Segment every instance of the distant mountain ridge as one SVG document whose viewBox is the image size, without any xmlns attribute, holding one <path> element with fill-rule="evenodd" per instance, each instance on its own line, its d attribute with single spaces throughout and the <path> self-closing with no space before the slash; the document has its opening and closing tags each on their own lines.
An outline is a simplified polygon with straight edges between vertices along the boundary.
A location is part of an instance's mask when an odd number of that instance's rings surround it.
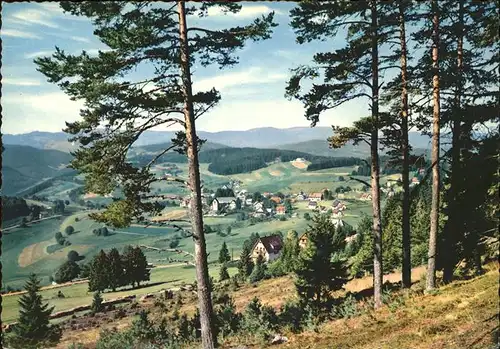
<svg viewBox="0 0 500 349">
<path fill-rule="evenodd" d="M 298 127 L 281 129 L 269 127 L 239 131 L 227 131 L 213 132 L 199 131 L 198 136 L 203 139 L 207 139 L 211 143 L 232 147 L 276 148 L 305 151 L 304 149 L 293 149 L 293 144 L 298 144 L 303 147 L 300 143 L 314 141 L 318 145 L 322 142 L 327 147 L 326 139 L 333 134 L 331 127 Z M 49 132 L 33 132 L 29 133 L 15 135 L 3 134 L 3 140 L 4 144 L 20 145 L 26 145 L 42 149 L 55 149 L 67 152 L 77 147 L 66 141 L 70 136 L 62 132 L 51 133 Z M 138 147 L 162 143 L 168 143 L 175 135 L 175 131 L 146 131 L 133 146 Z M 410 144 L 416 148 L 426 148 L 430 147 L 430 138 L 417 132 L 410 132 Z M 359 148 L 355 147 L 338 151 L 344 153 L 351 150 L 354 154 L 359 153 L 366 153 L 363 145 L 358 145 Z M 315 147 L 310 149 L 322 149 L 319 155 L 336 156 L 344 156 L 335 154 L 335 150 L 328 151 L 322 146 L 321 148 Z"/>
</svg>

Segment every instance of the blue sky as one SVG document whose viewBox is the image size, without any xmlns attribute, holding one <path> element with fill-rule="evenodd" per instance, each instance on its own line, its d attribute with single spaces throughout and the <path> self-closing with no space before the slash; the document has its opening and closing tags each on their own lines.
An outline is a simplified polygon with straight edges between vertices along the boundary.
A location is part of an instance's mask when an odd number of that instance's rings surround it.
<svg viewBox="0 0 500 349">
<path fill-rule="evenodd" d="M 309 125 L 300 102 L 286 100 L 284 96 L 286 82 L 290 75 L 289 69 L 309 62 L 314 53 L 329 50 L 343 43 L 344 37 L 338 37 L 330 42 L 299 45 L 295 43 L 295 36 L 289 25 L 289 12 L 295 4 L 283 2 L 242 2 L 243 10 L 237 15 L 223 15 L 214 9 L 204 23 L 207 27 L 220 28 L 246 24 L 256 17 L 274 10 L 279 24 L 270 40 L 249 44 L 239 52 L 240 64 L 222 71 L 215 67 L 204 68 L 194 66 L 194 89 L 203 89 L 215 87 L 221 92 L 222 100 L 218 106 L 198 120 L 198 129 L 207 131 L 244 130 L 260 127 L 275 127 L 284 128 Z M 4 3 L 2 12 L 3 24 L 1 35 L 3 42 L 2 81 L 3 133 L 15 134 L 36 131 L 58 132 L 65 126 L 64 122 L 77 120 L 81 102 L 73 102 L 56 86 L 47 82 L 44 76 L 36 70 L 33 58 L 50 55 L 57 46 L 74 55 L 84 50 L 92 54 L 107 47 L 92 34 L 93 28 L 89 20 L 63 13 L 56 3 L 41 3 Z M 323 115 L 318 126 L 340 125 L 347 126 L 360 117 L 368 114 L 368 104 L 361 99 L 344 105 Z"/>
</svg>

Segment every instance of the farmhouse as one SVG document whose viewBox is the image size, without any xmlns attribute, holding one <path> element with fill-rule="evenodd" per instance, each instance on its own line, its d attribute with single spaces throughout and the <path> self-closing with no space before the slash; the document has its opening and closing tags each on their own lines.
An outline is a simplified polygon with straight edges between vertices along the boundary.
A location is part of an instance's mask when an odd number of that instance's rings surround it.
<svg viewBox="0 0 500 349">
<path fill-rule="evenodd" d="M 281 204 L 282 201 L 280 197 L 276 196 L 273 196 L 269 199 L 272 201 L 276 203 L 277 204 Z"/>
<path fill-rule="evenodd" d="M 299 201 L 303 201 L 307 199 L 307 196 L 303 193 L 301 193 L 297 195 L 296 198 Z"/>
<path fill-rule="evenodd" d="M 255 202 L 253 205 L 253 209 L 256 211 L 263 210 L 264 208 L 264 206 L 262 202 Z"/>
<path fill-rule="evenodd" d="M 372 200 L 372 198 L 371 194 L 367 193 L 363 193 L 360 197 L 359 199 L 364 201 L 368 201 Z"/>
<path fill-rule="evenodd" d="M 335 209 L 342 211 L 346 209 L 346 205 L 342 202 L 341 201 L 336 199 L 336 200 L 333 201 L 332 207 L 335 211 Z"/>
<path fill-rule="evenodd" d="M 274 194 L 269 192 L 265 192 L 261 195 L 267 198 L 271 197 L 271 196 Z"/>
<path fill-rule="evenodd" d="M 252 205 L 253 201 L 253 199 L 251 198 L 249 198 L 245 200 L 245 205 L 250 206 Z"/>
<path fill-rule="evenodd" d="M 213 212 L 217 212 L 217 213 L 229 210 L 234 210 L 236 207 L 236 198 L 234 197 L 219 197 L 214 199 L 211 205 L 211 208 Z"/>
<path fill-rule="evenodd" d="M 190 208 L 191 206 L 191 202 L 190 197 L 187 197 L 183 198 L 180 202 L 180 207 L 185 207 Z"/>
<path fill-rule="evenodd" d="M 323 194 L 321 193 L 311 193 L 309 196 L 309 200 L 311 201 L 315 201 L 317 202 L 323 200 Z"/>
<path fill-rule="evenodd" d="M 291 162 L 296 162 L 303 163 L 307 161 L 303 158 L 297 158 Z"/>
<path fill-rule="evenodd" d="M 269 262 L 275 260 L 280 256 L 282 248 L 282 238 L 278 235 L 271 235 L 273 236 L 262 237 L 257 240 L 254 245 L 252 249 L 252 253 L 251 255 L 253 260 L 256 261 L 259 255 L 262 255 L 265 262 Z"/>
<path fill-rule="evenodd" d="M 338 209 L 334 209 L 332 212 L 332 218 L 334 219 L 338 219 L 344 216 L 344 215 L 342 211 Z"/>
<path fill-rule="evenodd" d="M 298 244 L 300 248 L 305 248 L 307 245 L 308 240 L 307 233 L 304 233 L 299 239 Z"/>
<path fill-rule="evenodd" d="M 317 202 L 313 201 L 309 201 L 308 205 L 308 209 L 316 209 L 317 207 Z"/>
<path fill-rule="evenodd" d="M 279 215 L 285 215 L 286 213 L 286 207 L 284 205 L 280 205 L 276 207 L 276 214 Z"/>
</svg>

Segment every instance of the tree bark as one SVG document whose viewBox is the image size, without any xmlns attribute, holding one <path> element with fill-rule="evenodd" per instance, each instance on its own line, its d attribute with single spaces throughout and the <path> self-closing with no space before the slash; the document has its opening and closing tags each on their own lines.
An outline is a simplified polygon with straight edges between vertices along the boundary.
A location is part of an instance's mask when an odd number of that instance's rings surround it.
<svg viewBox="0 0 500 349">
<path fill-rule="evenodd" d="M 371 185 L 373 218 L 373 239 L 374 261 L 373 288 L 374 286 L 374 307 L 377 308 L 382 305 L 382 291 L 383 277 L 382 254 L 382 236 L 381 221 L 380 198 L 379 168 L 378 145 L 379 101 L 378 62 L 378 39 L 377 2 L 373 0 L 371 2 L 372 57 L 372 123 L 373 121 L 371 136 Z"/>
<path fill-rule="evenodd" d="M 426 289 L 428 292 L 436 287 L 436 269 L 437 237 L 439 218 L 439 189 L 440 179 L 439 168 L 440 124 L 440 101 L 439 78 L 439 54 L 438 50 L 439 42 L 439 12 L 437 0 L 432 0 L 433 22 L 433 45 L 432 50 L 433 72 L 433 126 L 432 149 L 432 162 L 433 166 L 432 173 L 432 197 L 430 221 L 429 247 L 428 252 L 428 261 Z"/>
<path fill-rule="evenodd" d="M 184 103 L 185 128 L 186 136 L 189 179 L 189 184 L 191 192 L 191 206 L 190 211 L 191 217 L 196 269 L 197 287 L 199 303 L 202 345 L 204 349 L 211 349 L 217 347 L 216 338 L 214 334 L 213 319 L 213 310 L 209 285 L 209 278 L 205 238 L 203 228 L 203 219 L 201 197 L 201 183 L 199 169 L 199 165 L 195 121 L 192 98 L 192 87 L 190 67 L 189 48 L 187 36 L 187 28 L 185 10 L 185 5 L 183 1 L 178 1 L 179 22 L 180 32 L 180 52 L 182 84 Z"/>
<path fill-rule="evenodd" d="M 399 4 L 400 39 L 401 45 L 401 67 L 402 89 L 401 121 L 402 135 L 402 154 L 403 158 L 402 179 L 403 192 L 402 215 L 402 249 L 403 253 L 402 268 L 402 288 L 411 288 L 411 247 L 410 214 L 409 164 L 409 154 L 408 123 L 408 103 L 407 80 L 407 51 L 405 25 L 405 6 L 402 0 Z"/>
<path fill-rule="evenodd" d="M 463 0 L 459 0 L 459 7 L 458 29 L 457 46 L 457 72 L 458 76 L 456 82 L 455 95 L 453 117 L 451 129 L 452 133 L 451 164 L 451 179 L 449 195 L 449 214 L 448 223 L 445 232 L 445 241 L 447 248 L 446 253 L 444 256 L 443 281 L 447 283 L 451 282 L 453 278 L 453 273 L 456 262 L 456 239 L 457 235 L 463 236 L 463 225 L 461 222 L 459 195 L 461 184 L 460 172 L 461 164 L 461 122 L 462 118 L 461 111 L 461 96 L 463 88 L 463 35 L 464 17 Z"/>
</svg>

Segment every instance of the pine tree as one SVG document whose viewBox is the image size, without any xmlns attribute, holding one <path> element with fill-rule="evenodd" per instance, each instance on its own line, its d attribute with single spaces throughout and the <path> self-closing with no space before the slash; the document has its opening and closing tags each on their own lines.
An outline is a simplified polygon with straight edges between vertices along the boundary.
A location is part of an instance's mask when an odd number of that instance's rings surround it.
<svg viewBox="0 0 500 349">
<path fill-rule="evenodd" d="M 281 256 L 280 255 L 280 260 L 282 264 L 283 270 L 286 272 L 292 272 L 294 269 L 297 262 L 300 250 L 298 243 L 298 233 L 294 230 L 289 231 L 285 240 Z"/>
<path fill-rule="evenodd" d="M 62 283 L 70 281 L 76 278 L 77 278 L 81 271 L 79 265 L 75 262 L 71 260 L 64 263 L 63 263 L 57 271 L 55 275 L 55 281 L 58 283 Z"/>
<path fill-rule="evenodd" d="M 241 252 L 239 261 L 238 262 L 238 268 L 239 274 L 245 278 L 249 276 L 251 274 L 254 267 L 254 264 L 251 257 L 251 252 L 250 248 L 248 244 L 244 244 Z"/>
<path fill-rule="evenodd" d="M 295 271 L 296 278 L 295 285 L 299 296 L 302 302 L 313 305 L 318 311 L 330 302 L 331 292 L 342 289 L 343 285 L 348 281 L 347 276 L 348 272 L 343 260 L 339 258 L 335 258 L 334 254 L 339 251 L 343 251 L 345 247 L 345 242 L 342 235 L 337 231 L 329 218 L 323 215 L 317 215 L 312 219 L 312 224 L 307 231 L 308 243 L 307 247 L 300 253 L 298 262 Z"/>
<path fill-rule="evenodd" d="M 242 7 L 239 3 L 207 2 L 188 7 L 183 0 L 174 4 L 138 3 L 119 1 L 102 4 L 91 1 L 61 2 L 63 9 L 73 14 L 91 19 L 95 35 L 112 50 L 94 57 L 85 52 L 78 56 L 68 55 L 57 47 L 54 56 L 35 59 L 40 71 L 48 77 L 49 81 L 57 84 L 72 98 L 85 100 L 85 109 L 81 111 L 82 120 L 68 124 L 65 131 L 75 136 L 73 140 L 85 146 L 76 151 L 72 166 L 86 174 L 86 188 L 102 194 L 110 193 L 120 182 L 125 198 L 111 203 L 103 213 L 92 214 L 92 218 L 120 227 L 129 226 L 133 219 L 143 220 L 145 213 L 156 215 L 162 207 L 150 193 L 151 184 L 160 181 L 173 181 L 184 184 L 191 192 L 191 220 L 199 298 L 203 347 L 209 349 L 214 347 L 211 298 L 206 286 L 208 282 L 208 265 L 203 225 L 198 150 L 202 142 L 196 134 L 195 120 L 217 104 L 221 97 L 215 87 L 209 91 L 193 92 L 191 67 L 196 60 L 201 66 L 217 65 L 222 68 L 236 64 L 235 51 L 243 47 L 246 41 L 268 39 L 272 30 L 274 13 L 255 19 L 250 25 L 220 30 L 188 25 L 187 20 L 197 16 L 203 26 L 203 18 L 209 16 L 209 8 L 216 6 L 224 12 L 238 13 Z M 162 126 L 181 126 L 169 147 L 160 151 L 140 168 L 127 161 L 126 153 L 144 131 Z M 173 148 L 188 157 L 188 179 L 165 177 L 157 178 L 150 169 L 162 155 Z M 129 73 L 146 64 L 153 68 L 145 79 L 138 79 Z"/>
<path fill-rule="evenodd" d="M 124 247 L 124 249 L 122 257 L 122 264 L 124 268 L 124 276 L 123 280 L 125 285 L 132 285 L 132 287 L 135 287 L 135 279 L 133 278 L 134 270 L 134 250 L 132 246 L 128 245 Z"/>
<path fill-rule="evenodd" d="M 439 63 L 439 5 L 437 0 L 432 0 L 433 26 L 433 39 L 432 51 L 433 73 L 433 127 L 432 150 L 432 196 L 431 223 L 429 237 L 428 262 L 427 273 L 427 279 L 426 290 L 428 291 L 435 288 L 436 268 L 437 240 L 439 217 L 440 176 L 439 156 L 440 146 L 440 89 L 439 84 L 440 80 Z"/>
<path fill-rule="evenodd" d="M 141 281 L 150 281 L 150 272 L 148 266 L 147 260 L 143 252 L 140 247 L 133 248 L 133 261 L 132 278 L 137 284 L 139 287 Z"/>
<path fill-rule="evenodd" d="M 321 113 L 358 98 L 368 98 L 372 117 L 359 119 L 351 128 L 334 127 L 335 135 L 329 139 L 330 145 L 336 148 L 344 146 L 349 140 L 354 140 L 354 144 L 363 141 L 370 146 L 372 208 L 373 212 L 374 261 L 374 307 L 382 306 L 382 279 L 383 275 L 382 258 L 382 230 L 381 226 L 379 147 L 379 131 L 383 124 L 379 113 L 379 73 L 391 67 L 393 57 L 379 59 L 379 49 L 391 36 L 392 30 L 379 27 L 379 12 L 385 11 L 382 7 L 388 5 L 374 0 L 367 2 L 327 2 L 313 1 L 301 2 L 291 13 L 292 20 L 291 25 L 296 32 L 298 44 L 316 40 L 331 39 L 336 35 L 339 28 L 348 27 L 346 47 L 330 52 L 316 54 L 313 59 L 314 65 L 302 66 L 295 69 L 286 89 L 286 95 L 302 101 L 306 109 L 305 115 L 314 127 L 318 121 Z M 301 82 L 307 79 L 312 80 L 322 77 L 322 83 L 316 84 L 306 93 L 301 93 Z"/>
<path fill-rule="evenodd" d="M 261 254 L 259 254 L 257 258 L 255 263 L 255 267 L 253 268 L 252 272 L 249 277 L 250 282 L 254 283 L 264 279 L 266 274 L 267 267 Z"/>
<path fill-rule="evenodd" d="M 89 280 L 89 291 L 99 291 L 101 292 L 108 288 L 109 284 L 110 277 L 109 262 L 108 258 L 105 252 L 102 249 L 94 258 L 91 263 L 90 269 Z"/>
<path fill-rule="evenodd" d="M 223 281 L 229 279 L 230 277 L 228 271 L 228 269 L 226 263 L 223 263 L 220 268 L 219 277 L 219 281 Z"/>
<path fill-rule="evenodd" d="M 219 260 L 218 258 L 219 263 L 223 264 L 231 261 L 231 257 L 228 250 L 226 242 L 224 241 L 220 250 L 219 255 Z"/>
<path fill-rule="evenodd" d="M 40 282 L 35 274 L 31 274 L 25 285 L 26 293 L 22 295 L 18 302 L 20 307 L 18 323 L 13 328 L 13 334 L 6 337 L 7 345 L 12 348 L 26 349 L 52 346 L 58 343 L 61 337 L 62 333 L 60 329 L 57 325 L 50 325 L 49 318 L 55 308 L 43 303 L 40 293 Z"/>
<path fill-rule="evenodd" d="M 98 291 L 96 292 L 95 292 L 93 296 L 93 300 L 91 306 L 91 310 L 93 313 L 97 313 L 102 311 L 103 310 L 103 306 L 102 304 L 103 300 L 100 292 Z"/>
<path fill-rule="evenodd" d="M 119 253 L 119 252 L 116 248 L 112 248 L 109 252 L 107 256 L 109 264 L 109 286 L 114 293 L 116 290 L 116 288 L 124 285 L 124 268 L 122 258 Z"/>
</svg>

